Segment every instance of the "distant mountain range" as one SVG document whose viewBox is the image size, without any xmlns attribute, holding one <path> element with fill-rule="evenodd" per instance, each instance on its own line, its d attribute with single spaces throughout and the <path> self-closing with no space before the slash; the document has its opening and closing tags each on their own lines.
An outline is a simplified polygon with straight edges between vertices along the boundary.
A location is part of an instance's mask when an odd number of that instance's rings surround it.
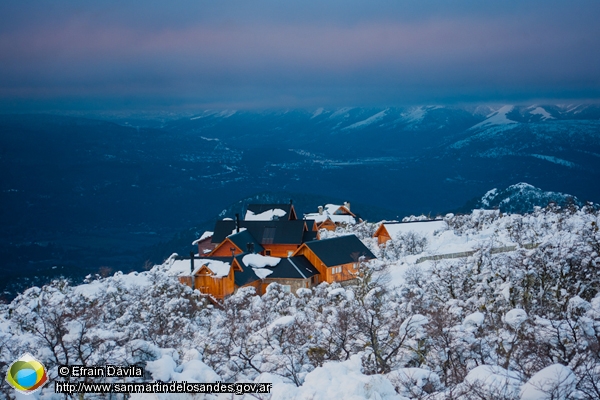
<svg viewBox="0 0 600 400">
<path fill-rule="evenodd" d="M 319 203 L 350 201 L 356 211 L 369 220 L 399 218 L 412 214 L 435 214 L 476 206 L 477 200 L 492 188 L 505 188 L 522 181 L 546 191 L 566 193 L 584 201 L 600 202 L 600 105 L 557 105 L 379 108 L 352 108 L 303 110 L 243 111 L 208 111 L 157 118 L 131 115 L 109 116 L 0 115 L 0 203 L 0 251 L 4 286 L 24 276 L 32 279 L 43 270 L 46 276 L 95 272 L 102 268 L 130 270 L 141 268 L 146 260 L 158 263 L 172 251 L 173 237 L 181 237 L 181 245 L 230 205 L 262 193 L 285 202 L 294 197 L 301 212 L 313 212 Z M 507 207 L 499 194 L 488 202 L 491 207 Z M 526 211 L 528 206 L 511 210 Z"/>
</svg>

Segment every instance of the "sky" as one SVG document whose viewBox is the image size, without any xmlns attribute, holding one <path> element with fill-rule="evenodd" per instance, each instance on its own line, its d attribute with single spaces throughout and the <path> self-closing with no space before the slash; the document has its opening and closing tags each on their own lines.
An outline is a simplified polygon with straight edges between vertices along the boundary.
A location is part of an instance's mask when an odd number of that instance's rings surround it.
<svg viewBox="0 0 600 400">
<path fill-rule="evenodd" d="M 168 1 L 140 0 L 3 0 L 0 4 L 0 111 L 55 109 L 166 109 L 201 108 L 255 109 L 284 107 L 389 106 L 491 102 L 592 101 L 600 100 L 600 0 L 513 0 L 495 1 L 465 0 L 302 0 L 176 0 Z"/>
</svg>

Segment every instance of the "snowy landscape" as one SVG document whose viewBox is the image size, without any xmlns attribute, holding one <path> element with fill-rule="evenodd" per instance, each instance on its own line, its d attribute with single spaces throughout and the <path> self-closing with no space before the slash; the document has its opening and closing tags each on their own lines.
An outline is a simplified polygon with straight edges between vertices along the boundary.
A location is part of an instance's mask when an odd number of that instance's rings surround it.
<svg viewBox="0 0 600 400">
<path fill-rule="evenodd" d="M 322 238 L 355 234 L 379 258 L 362 264 L 352 285 L 324 284 L 286 294 L 280 285 L 272 284 L 261 298 L 250 288 L 242 288 L 216 307 L 200 293 L 180 284 L 173 275 L 174 256 L 146 272 L 120 273 L 105 278 L 89 276 L 86 284 L 73 285 L 64 279 L 29 289 L 0 309 L 0 360 L 13 360 L 28 351 L 46 366 L 51 381 L 56 379 L 59 364 L 101 365 L 105 364 L 136 365 L 144 368 L 147 376 L 136 381 L 239 382 L 273 383 L 271 394 L 233 396 L 237 398 L 286 399 L 598 399 L 600 395 L 600 230 L 600 210 L 592 204 L 561 207 L 555 204 L 522 215 L 479 209 L 464 215 L 447 214 L 431 221 L 426 216 L 409 217 L 391 233 L 392 239 L 380 247 L 373 235 L 381 223 L 366 222 L 321 232 Z M 130 398 L 227 399 L 232 395 L 137 395 Z M 86 378 L 87 382 L 134 382 L 137 378 Z M 50 384 L 37 394 L 44 399 L 61 398 Z M 6 384 L 2 385 L 4 397 L 15 398 Z M 468 257 L 448 258 L 456 252 L 470 252 Z"/>
<path fill-rule="evenodd" d="M 210 1 L 57 0 L 0 2 L 0 399 L 97 400 L 330 400 L 600 400 L 600 51 L 600 0 L 425 1 L 246 0 Z"/>
<path fill-rule="evenodd" d="M 504 200 L 512 194 L 499 194 L 518 182 L 526 182 L 544 193 L 552 191 L 557 196 L 531 193 L 546 200 L 532 203 L 542 206 L 570 194 L 581 202 L 600 201 L 600 162 L 600 107 L 596 104 L 534 104 L 524 105 L 417 106 L 376 108 L 351 107 L 256 111 L 234 110 L 146 114 L 20 115 L 0 115 L 0 166 L 5 171 L 0 180 L 0 253 L 5 261 L 0 267 L 0 294 L 9 300 L 29 285 L 41 285 L 53 277 L 66 276 L 79 279 L 102 270 L 142 271 L 145 264 L 160 263 L 173 252 L 185 252 L 195 233 L 205 231 L 218 213 L 232 218 L 231 207 L 241 201 L 260 198 L 267 202 L 285 202 L 294 197 L 300 211 L 314 213 L 316 204 L 351 200 L 368 220 L 392 219 L 411 214 L 433 215 L 496 207 L 509 212 L 529 212 L 533 208 Z M 493 187 L 500 192 L 488 204 L 476 204 Z"/>
</svg>

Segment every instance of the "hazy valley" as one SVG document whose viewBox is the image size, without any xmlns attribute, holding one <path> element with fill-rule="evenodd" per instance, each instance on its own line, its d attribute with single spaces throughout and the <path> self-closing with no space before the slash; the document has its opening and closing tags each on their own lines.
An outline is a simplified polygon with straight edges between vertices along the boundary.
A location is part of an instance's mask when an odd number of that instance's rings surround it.
<svg viewBox="0 0 600 400">
<path fill-rule="evenodd" d="M 594 105 L 532 106 L 426 107 L 376 109 L 355 108 L 250 112 L 237 111 L 205 112 L 154 117 L 130 115 L 88 116 L 0 115 L 0 162 L 3 172 L 0 184 L 3 288 L 28 277 L 64 274 L 78 277 L 105 267 L 115 270 L 141 269 L 146 261 L 160 262 L 173 251 L 189 251 L 189 242 L 218 216 L 232 216 L 227 207 L 252 197 L 284 202 L 293 197 L 300 212 L 314 212 L 317 205 L 330 201 L 351 201 L 354 210 L 369 220 L 400 218 L 412 214 L 436 214 L 451 211 L 469 211 L 491 188 L 501 190 L 522 181 L 546 191 L 561 192 L 598 203 L 600 196 L 600 107 Z M 506 203 L 490 204 L 512 212 L 528 210 Z M 549 198 L 537 198 L 543 205 Z"/>
</svg>

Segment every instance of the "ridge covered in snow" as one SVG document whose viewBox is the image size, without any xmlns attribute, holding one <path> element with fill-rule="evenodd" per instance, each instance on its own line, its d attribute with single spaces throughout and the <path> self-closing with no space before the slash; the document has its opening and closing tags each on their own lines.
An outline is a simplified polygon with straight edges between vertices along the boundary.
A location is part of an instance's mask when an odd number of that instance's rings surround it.
<svg viewBox="0 0 600 400">
<path fill-rule="evenodd" d="M 533 211 L 536 206 L 543 207 L 551 203 L 555 203 L 559 206 L 564 207 L 573 204 L 582 206 L 583 202 L 573 196 L 558 192 L 548 191 L 544 191 L 524 182 L 515 184 L 501 190 L 495 188 L 485 193 L 473 206 L 473 208 L 488 208 L 486 209 L 496 208 L 504 212 L 518 212 L 524 210 L 529 212 Z"/>
<path fill-rule="evenodd" d="M 501 125 L 517 124 L 517 122 L 512 120 L 507 117 L 507 114 L 513 110 L 514 106 L 507 105 L 500 108 L 499 110 L 492 113 L 487 116 L 487 119 L 473 126 L 471 129 L 475 129 L 492 126 Z"/>
</svg>

